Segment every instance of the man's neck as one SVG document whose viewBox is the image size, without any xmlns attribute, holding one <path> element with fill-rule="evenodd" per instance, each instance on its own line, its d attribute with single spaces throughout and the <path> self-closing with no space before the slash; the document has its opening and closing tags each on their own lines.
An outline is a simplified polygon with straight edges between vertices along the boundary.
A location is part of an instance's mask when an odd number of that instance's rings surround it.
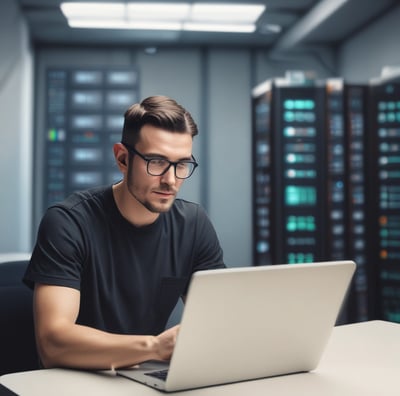
<svg viewBox="0 0 400 396">
<path fill-rule="evenodd" d="M 120 183 L 113 185 L 113 195 L 118 209 L 123 217 L 128 221 L 134 225 L 138 227 L 145 226 L 151 224 L 155 222 L 159 216 L 159 213 L 154 213 L 150 211 L 131 194 L 128 190 L 124 182 L 120 182 Z"/>
</svg>

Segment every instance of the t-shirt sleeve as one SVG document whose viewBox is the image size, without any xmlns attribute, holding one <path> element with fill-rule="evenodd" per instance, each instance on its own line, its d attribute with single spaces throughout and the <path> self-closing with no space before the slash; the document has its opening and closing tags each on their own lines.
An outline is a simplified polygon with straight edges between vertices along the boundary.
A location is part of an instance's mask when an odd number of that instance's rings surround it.
<svg viewBox="0 0 400 396">
<path fill-rule="evenodd" d="M 206 212 L 199 205 L 198 212 L 195 249 L 194 261 L 194 271 L 221 268 L 225 268 L 223 257 L 223 252 L 216 232 Z"/>
<path fill-rule="evenodd" d="M 24 277 L 24 281 L 28 286 L 33 287 L 35 283 L 40 283 L 61 286 L 71 287 L 79 290 L 82 269 L 82 265 L 85 259 L 84 255 L 82 231 L 78 221 L 64 208 L 55 206 L 47 210 L 40 224 L 36 243 L 32 253 L 31 260 Z"/>
</svg>

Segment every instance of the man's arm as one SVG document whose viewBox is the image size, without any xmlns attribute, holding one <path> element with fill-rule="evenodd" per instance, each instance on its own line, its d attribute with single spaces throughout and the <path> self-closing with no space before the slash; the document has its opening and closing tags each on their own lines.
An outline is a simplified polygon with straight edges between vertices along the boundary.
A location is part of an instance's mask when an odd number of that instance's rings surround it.
<svg viewBox="0 0 400 396">
<path fill-rule="evenodd" d="M 86 369 L 107 369 L 131 366 L 147 360 L 166 360 L 170 359 L 174 347 L 179 326 L 175 326 L 157 336 L 121 335 L 109 333 L 85 326 L 76 324 L 80 301 L 80 292 L 73 288 L 36 284 L 34 294 L 34 306 L 35 328 L 38 351 L 43 364 L 46 368 L 53 367 L 66 367 Z"/>
</svg>

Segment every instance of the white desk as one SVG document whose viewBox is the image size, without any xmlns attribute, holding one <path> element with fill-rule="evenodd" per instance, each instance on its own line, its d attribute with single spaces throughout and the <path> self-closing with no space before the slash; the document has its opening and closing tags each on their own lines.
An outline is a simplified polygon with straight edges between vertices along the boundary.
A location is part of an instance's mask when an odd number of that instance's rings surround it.
<svg viewBox="0 0 400 396">
<path fill-rule="evenodd" d="M 400 396 L 400 324 L 378 321 L 341 326 L 335 328 L 323 357 L 317 369 L 312 372 L 258 380 L 175 393 L 180 396 L 216 396 L 271 395 L 275 396 L 294 395 L 321 396 Z M 102 373 L 57 369 L 51 369 L 20 373 L 8 374 L 0 377 L 0 384 L 20 395 L 38 396 L 55 395 L 59 396 L 70 395 L 123 396 L 127 395 L 160 396 L 162 393 L 124 378 L 106 373 Z"/>
<path fill-rule="evenodd" d="M 15 253 L 9 252 L 11 253 L 0 253 L 0 263 L 3 263 L 13 261 L 21 261 L 30 260 L 31 256 L 31 253 L 23 253 L 19 252 Z"/>
</svg>

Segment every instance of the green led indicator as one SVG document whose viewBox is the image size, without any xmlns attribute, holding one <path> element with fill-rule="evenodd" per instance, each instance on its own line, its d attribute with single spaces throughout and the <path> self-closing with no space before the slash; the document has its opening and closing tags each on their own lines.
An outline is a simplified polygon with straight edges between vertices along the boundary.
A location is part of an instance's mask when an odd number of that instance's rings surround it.
<svg viewBox="0 0 400 396">
<path fill-rule="evenodd" d="M 48 140 L 53 142 L 56 141 L 57 141 L 57 133 L 56 129 L 53 128 L 48 131 Z"/>
<path fill-rule="evenodd" d="M 400 171 L 388 171 L 387 174 L 387 178 L 400 178 Z"/>
<path fill-rule="evenodd" d="M 293 122 L 295 118 L 295 113 L 292 111 L 285 111 L 284 114 L 284 120 L 287 122 Z"/>
<path fill-rule="evenodd" d="M 290 232 L 302 231 L 309 232 L 314 232 L 316 229 L 315 218 L 312 216 L 289 216 L 287 220 L 286 227 L 287 231 Z"/>
<path fill-rule="evenodd" d="M 396 238 L 397 240 L 400 236 L 400 230 L 396 230 L 390 229 L 392 230 L 385 229 L 381 229 L 380 231 L 380 235 L 382 239 L 392 238 Z"/>
<path fill-rule="evenodd" d="M 294 216 L 289 216 L 286 227 L 289 232 L 293 232 L 296 231 L 297 227 L 296 217 Z"/>
<path fill-rule="evenodd" d="M 309 110 L 313 110 L 315 107 L 315 102 L 312 100 L 306 100 L 305 103 L 305 108 Z"/>
<path fill-rule="evenodd" d="M 389 235 L 389 233 L 387 229 L 382 229 L 381 231 L 380 229 L 380 234 L 381 238 L 382 238 L 386 239 Z"/>
<path fill-rule="evenodd" d="M 312 179 L 316 177 L 316 171 L 314 170 L 304 170 L 288 169 L 286 173 L 286 176 L 289 178 L 307 178 Z"/>
<path fill-rule="evenodd" d="M 384 113 L 378 113 L 378 123 L 385 123 L 387 119 L 386 114 Z"/>
<path fill-rule="evenodd" d="M 315 221 L 313 216 L 310 216 L 306 217 L 306 229 L 309 231 L 315 231 L 316 229 Z"/>
<path fill-rule="evenodd" d="M 312 253 L 304 253 L 298 252 L 296 253 L 292 252 L 288 254 L 287 259 L 289 264 L 308 263 L 310 263 L 314 261 L 314 257 Z"/>
<path fill-rule="evenodd" d="M 388 112 L 390 113 L 387 113 L 387 118 L 388 122 L 395 122 L 396 118 L 396 113 L 392 112 Z"/>
<path fill-rule="evenodd" d="M 387 84 L 385 87 L 385 92 L 391 94 L 394 92 L 394 88 L 393 84 Z"/>
<path fill-rule="evenodd" d="M 295 110 L 293 109 L 302 110 L 311 110 L 315 108 L 315 101 L 310 99 L 298 99 L 294 100 L 292 99 L 288 99 L 284 101 L 284 109 L 289 110 Z"/>
<path fill-rule="evenodd" d="M 311 154 L 298 154 L 290 153 L 286 155 L 286 162 L 290 164 L 299 163 L 314 163 L 315 161 L 315 155 Z"/>
<path fill-rule="evenodd" d="M 387 160 L 389 164 L 398 163 L 400 163 L 400 156 L 390 156 L 386 158 L 388 159 Z"/>
<path fill-rule="evenodd" d="M 284 108 L 288 110 L 293 110 L 295 107 L 295 103 L 294 101 L 289 99 L 290 100 L 285 100 L 284 103 Z"/>
<path fill-rule="evenodd" d="M 300 186 L 287 186 L 285 190 L 285 202 L 288 206 L 305 205 L 314 205 L 316 202 L 316 190 L 314 187 Z"/>
</svg>

